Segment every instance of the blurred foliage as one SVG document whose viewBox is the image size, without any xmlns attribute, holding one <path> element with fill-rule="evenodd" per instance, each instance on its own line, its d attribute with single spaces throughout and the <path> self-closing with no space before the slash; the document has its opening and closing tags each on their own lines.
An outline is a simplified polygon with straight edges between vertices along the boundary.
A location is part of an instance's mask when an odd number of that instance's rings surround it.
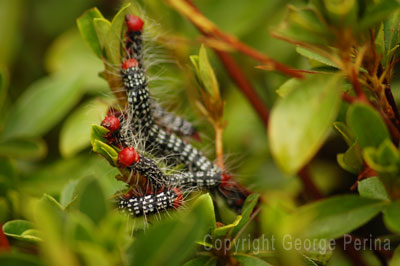
<svg viewBox="0 0 400 266">
<path fill-rule="evenodd" d="M 8 251 L 0 240 L 0 265 L 216 265 L 220 263 L 250 265 L 353 265 L 355 259 L 340 248 L 344 234 L 374 240 L 391 239 L 388 253 L 368 249 L 359 251 L 356 259 L 364 261 L 365 265 L 400 265 L 400 152 L 385 119 L 389 104 L 383 100 L 384 92 L 375 90 L 374 84 L 389 84 L 396 102 L 400 102 L 400 79 L 391 73 L 398 72 L 400 8 L 396 0 L 271 0 L 267 1 L 211 0 L 194 1 L 203 14 L 227 33 L 282 63 L 311 72 L 305 79 L 293 79 L 278 73 L 254 68 L 260 63 L 236 51 L 233 55 L 263 101 L 272 111 L 268 130 L 251 105 L 230 79 L 224 67 L 210 48 L 201 47 L 198 30 L 163 0 L 139 0 L 131 6 L 146 18 L 145 29 L 158 38 L 162 58 L 168 58 L 149 73 L 156 78 L 150 84 L 151 90 L 163 103 L 194 122 L 204 138 L 199 146 L 212 155 L 214 128 L 208 121 L 224 121 L 223 143 L 226 167 L 242 183 L 256 193 L 249 196 L 239 216 L 228 209 L 220 199 L 204 194 L 190 201 L 187 209 L 152 217 L 129 219 L 115 211 L 112 196 L 125 185 L 114 178 L 120 172 L 91 151 L 91 144 L 114 165 L 116 152 L 101 141 L 105 129 L 98 126 L 110 104 L 118 101 L 109 88 L 116 91 L 118 84 L 111 82 L 110 76 L 118 68 L 123 14 L 131 9 L 119 9 L 125 2 L 107 0 L 39 1 L 1 0 L 0 8 L 0 222 L 11 247 Z M 351 70 L 355 64 L 365 93 L 372 104 L 361 100 L 354 103 L 340 101 L 343 93 L 356 98 Z M 298 173 L 307 165 L 310 179 L 326 198 L 313 203 Z M 320 246 L 315 249 L 287 247 L 295 240 L 317 239 Z M 373 78 L 377 61 L 381 77 Z M 191 93 L 194 85 L 202 97 L 194 97 Z M 231 250 L 220 249 L 222 243 L 231 243 Z M 274 246 L 268 245 L 271 236 L 275 239 Z M 336 239 L 336 248 L 332 249 L 331 239 Z M 350 189 L 357 180 L 357 191 Z M 108 63 L 104 69 L 102 54 Z M 378 59 L 373 59 L 373 46 Z"/>
</svg>

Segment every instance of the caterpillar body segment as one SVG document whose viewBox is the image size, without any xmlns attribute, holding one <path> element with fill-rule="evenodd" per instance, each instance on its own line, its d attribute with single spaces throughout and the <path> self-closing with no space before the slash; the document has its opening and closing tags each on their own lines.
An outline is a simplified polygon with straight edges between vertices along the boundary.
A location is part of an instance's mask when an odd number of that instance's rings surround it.
<svg viewBox="0 0 400 266">
<path fill-rule="evenodd" d="M 186 188 L 210 189 L 214 189 L 220 185 L 222 181 L 222 174 L 213 170 L 208 171 L 188 172 L 180 174 L 171 175 L 169 179 L 169 186 L 176 186 Z"/>
<path fill-rule="evenodd" d="M 212 169 L 216 171 L 221 171 L 216 165 L 211 162 L 204 156 L 194 147 L 188 143 L 185 142 L 176 135 L 172 133 L 167 132 L 156 124 L 153 124 L 148 133 L 149 135 L 147 139 L 149 145 L 151 145 L 158 152 L 162 155 L 168 157 L 169 162 L 175 165 L 183 164 L 191 171 L 206 171 Z"/>
<path fill-rule="evenodd" d="M 177 116 L 165 110 L 158 102 L 152 101 L 152 106 L 153 116 L 157 124 L 164 128 L 168 131 L 175 133 L 181 136 L 193 137 L 196 136 L 197 131 L 195 127 L 188 121 L 179 116 Z"/>
<path fill-rule="evenodd" d="M 131 215 L 137 217 L 144 215 L 148 215 L 166 211 L 170 209 L 178 208 L 182 203 L 182 195 L 179 189 L 169 190 L 160 192 L 156 194 L 150 194 L 143 196 L 132 196 L 127 198 L 123 197 L 120 198 L 118 204 L 119 209 L 123 212 L 127 212 Z"/>
<path fill-rule="evenodd" d="M 143 70 L 137 65 L 126 63 L 127 62 L 137 61 L 134 59 L 129 59 L 124 62 L 121 70 L 123 82 L 127 95 L 127 99 L 129 106 L 130 110 L 129 111 L 132 119 L 131 124 L 135 131 L 142 131 L 142 133 L 146 133 L 147 130 L 154 122 L 152 115 L 150 104 L 150 98 L 149 91 L 147 87 L 145 75 Z"/>
</svg>

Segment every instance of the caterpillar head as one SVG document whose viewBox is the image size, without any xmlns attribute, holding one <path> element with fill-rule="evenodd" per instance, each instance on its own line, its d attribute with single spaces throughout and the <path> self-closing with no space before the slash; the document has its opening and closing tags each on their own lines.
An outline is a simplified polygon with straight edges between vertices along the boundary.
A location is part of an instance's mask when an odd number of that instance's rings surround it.
<svg viewBox="0 0 400 266">
<path fill-rule="evenodd" d="M 144 24 L 143 20 L 139 17 L 131 14 L 129 14 L 125 16 L 125 22 L 127 26 L 129 31 L 135 32 L 143 30 L 142 29 Z"/>
<path fill-rule="evenodd" d="M 114 132 L 118 130 L 120 125 L 120 121 L 117 117 L 113 115 L 109 115 L 101 122 L 101 126 L 105 127 L 106 128 L 111 132 Z"/>
<path fill-rule="evenodd" d="M 134 163 L 135 163 L 139 162 L 140 158 L 140 156 L 138 152 L 132 147 L 128 147 L 121 150 L 118 155 L 118 161 L 120 165 L 124 167 L 128 167 Z"/>
</svg>

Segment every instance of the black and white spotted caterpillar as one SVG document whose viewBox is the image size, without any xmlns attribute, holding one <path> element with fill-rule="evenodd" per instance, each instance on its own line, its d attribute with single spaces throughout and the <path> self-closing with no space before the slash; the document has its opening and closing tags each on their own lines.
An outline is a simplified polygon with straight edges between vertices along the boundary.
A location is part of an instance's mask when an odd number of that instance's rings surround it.
<svg viewBox="0 0 400 266">
<path fill-rule="evenodd" d="M 187 172 L 175 174 L 164 174 L 155 161 L 145 156 L 140 154 L 132 147 L 127 147 L 120 151 L 118 157 L 118 161 L 120 165 L 129 169 L 134 173 L 140 174 L 146 178 L 154 189 L 153 191 L 159 190 L 161 188 L 170 188 L 179 187 L 183 188 L 212 189 L 220 185 L 224 181 L 223 175 L 220 171 L 216 171 L 212 169 L 207 171 Z"/>
<path fill-rule="evenodd" d="M 179 116 L 177 116 L 165 110 L 160 104 L 153 100 L 150 100 L 150 107 L 152 111 L 152 116 L 157 124 L 163 128 L 168 131 L 173 132 L 181 136 L 195 137 L 195 139 L 199 139 L 198 133 L 195 128 L 191 123 Z M 138 67 L 144 74 L 143 49 L 143 42 L 142 31 L 144 23 L 139 17 L 132 15 L 127 15 L 125 19 L 127 27 L 126 39 L 125 46 L 125 51 L 127 59 L 135 59 L 138 63 Z"/>
</svg>

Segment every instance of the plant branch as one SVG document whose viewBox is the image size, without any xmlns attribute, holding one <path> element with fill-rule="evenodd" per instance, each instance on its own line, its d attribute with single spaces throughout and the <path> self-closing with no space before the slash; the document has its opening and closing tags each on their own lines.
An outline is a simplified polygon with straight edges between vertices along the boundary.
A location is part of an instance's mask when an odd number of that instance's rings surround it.
<svg viewBox="0 0 400 266">
<path fill-rule="evenodd" d="M 192 24 L 206 36 L 212 38 L 222 41 L 238 51 L 251 57 L 263 63 L 267 69 L 274 70 L 278 71 L 289 76 L 297 78 L 303 78 L 303 74 L 299 71 L 295 69 L 289 67 L 284 64 L 279 62 L 264 54 L 241 42 L 234 36 L 232 36 L 222 31 L 213 23 L 201 13 L 199 9 L 189 0 L 166 0 L 169 4 L 179 12 L 185 16 Z"/>
<path fill-rule="evenodd" d="M 224 127 L 221 125 L 216 125 L 214 126 L 216 142 L 216 147 L 217 163 L 219 167 L 223 170 L 225 170 L 223 152 L 223 135 Z"/>
<path fill-rule="evenodd" d="M 264 123 L 267 128 L 269 119 L 269 113 L 268 109 L 264 103 L 260 100 L 261 98 L 256 92 L 251 83 L 242 71 L 237 63 L 233 57 L 228 53 L 223 51 L 215 50 L 216 53 L 222 63 L 226 69 L 230 77 L 241 91 L 246 97 L 252 105 L 255 110 Z"/>
<path fill-rule="evenodd" d="M 303 184 L 305 190 L 308 194 L 312 196 L 314 200 L 322 199 L 324 197 L 320 191 L 311 178 L 308 167 L 306 164 L 298 173 L 298 177 L 299 176 Z"/>
</svg>

